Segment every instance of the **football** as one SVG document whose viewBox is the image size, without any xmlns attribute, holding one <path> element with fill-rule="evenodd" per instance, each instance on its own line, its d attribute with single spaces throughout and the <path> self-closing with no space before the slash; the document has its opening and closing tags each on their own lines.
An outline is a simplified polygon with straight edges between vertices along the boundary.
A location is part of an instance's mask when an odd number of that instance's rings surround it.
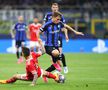
<svg viewBox="0 0 108 90">
<path fill-rule="evenodd" d="M 65 76 L 61 74 L 60 76 L 59 74 L 59 83 L 64 83 L 65 81 Z"/>
</svg>

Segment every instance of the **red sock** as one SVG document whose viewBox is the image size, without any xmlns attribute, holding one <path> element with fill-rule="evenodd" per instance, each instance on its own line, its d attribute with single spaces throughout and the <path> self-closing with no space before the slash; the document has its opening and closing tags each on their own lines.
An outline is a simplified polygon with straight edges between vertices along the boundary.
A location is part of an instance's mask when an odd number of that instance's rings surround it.
<svg viewBox="0 0 108 90">
<path fill-rule="evenodd" d="M 57 77 L 55 75 L 49 72 L 48 71 L 46 77 L 54 79 Z"/>
<path fill-rule="evenodd" d="M 12 77 L 14 78 L 9 78 L 11 79 L 5 81 L 8 83 L 14 83 L 16 80 L 16 78 Z"/>
</svg>

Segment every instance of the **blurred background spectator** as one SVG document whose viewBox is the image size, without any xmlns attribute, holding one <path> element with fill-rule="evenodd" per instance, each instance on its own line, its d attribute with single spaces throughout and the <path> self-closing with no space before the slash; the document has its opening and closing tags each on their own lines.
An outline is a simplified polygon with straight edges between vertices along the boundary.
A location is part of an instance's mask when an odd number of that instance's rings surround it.
<svg viewBox="0 0 108 90">
<path fill-rule="evenodd" d="M 77 39 L 75 38 L 86 39 L 91 39 L 100 38 L 104 38 L 106 30 L 108 30 L 108 1 L 106 0 L 10 0 L 0 0 L 0 38 L 10 38 L 10 34 L 9 32 L 11 28 L 11 26 L 18 20 L 16 20 L 19 15 L 23 15 L 26 23 L 29 23 L 33 18 L 34 17 L 39 17 L 37 18 L 41 21 L 39 22 L 43 22 L 43 18 L 46 13 L 50 11 L 50 7 L 51 3 L 55 2 L 59 3 L 61 12 L 62 12 L 66 20 L 66 23 L 77 30 L 85 33 L 85 36 L 77 36 L 70 34 L 73 32 L 69 32 L 69 37 L 72 38 Z"/>
</svg>

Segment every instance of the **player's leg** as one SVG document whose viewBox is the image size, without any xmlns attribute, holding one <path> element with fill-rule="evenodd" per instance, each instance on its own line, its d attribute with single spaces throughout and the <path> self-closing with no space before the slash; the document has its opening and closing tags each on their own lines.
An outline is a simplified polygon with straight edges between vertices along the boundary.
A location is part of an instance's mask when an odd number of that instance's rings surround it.
<svg viewBox="0 0 108 90">
<path fill-rule="evenodd" d="M 20 45 L 20 41 L 16 41 L 16 55 L 18 60 L 20 57 L 19 49 Z"/>
<path fill-rule="evenodd" d="M 20 56 L 22 56 L 22 54 L 19 49 L 19 48 L 23 46 L 23 44 L 22 46 L 23 41 L 16 41 L 16 55 L 19 60 Z"/>
<path fill-rule="evenodd" d="M 25 45 L 25 41 L 24 40 L 22 41 L 21 42 L 20 48 L 21 47 L 20 57 L 22 57 L 22 47 L 26 46 Z"/>
<path fill-rule="evenodd" d="M 58 70 L 60 73 L 61 69 L 61 68 L 59 64 L 57 63 L 53 63 L 51 66 L 46 69 L 46 71 L 51 72 L 55 70 Z M 52 55 L 53 61 L 57 61 L 59 59 L 57 58 L 58 59 L 53 58 L 53 57 Z"/>
<path fill-rule="evenodd" d="M 67 68 L 65 56 L 62 52 L 62 40 L 59 48 L 60 53 L 59 57 L 62 62 L 64 69 L 64 73 L 68 73 L 68 68 Z"/>
<path fill-rule="evenodd" d="M 54 72 L 60 73 L 61 69 L 61 62 L 59 58 L 58 59 L 55 64 L 53 61 L 54 61 L 53 57 L 54 56 L 58 56 L 59 54 L 58 50 L 54 49 L 56 50 L 53 50 L 52 54 L 53 56 L 51 56 L 51 59 L 53 64 L 56 69 L 56 71 Z M 57 47 L 57 49 L 58 49 L 58 48 Z M 58 55 L 56 55 L 56 54 L 57 54 Z"/>
<path fill-rule="evenodd" d="M 57 71 L 59 71 L 60 72 L 61 71 L 61 63 L 59 58 L 60 53 L 57 46 L 55 50 L 52 51 L 52 54 L 53 56 L 52 56 L 52 60 L 54 64 L 53 65 L 54 65 Z M 54 56 L 57 58 L 54 58 Z M 56 55 L 56 56 L 55 56 Z"/>
<path fill-rule="evenodd" d="M 57 69 L 58 70 L 61 71 L 61 67 L 56 62 L 58 60 L 58 56 L 57 56 L 58 51 L 55 50 L 55 51 L 53 51 L 53 47 L 48 47 L 48 46 L 45 46 L 46 53 L 51 56 L 54 63 L 51 66 L 47 68 L 46 71 L 51 72 Z M 45 82 L 47 82 L 47 78 L 45 76 L 43 76 L 43 79 Z M 57 57 L 54 57 L 54 56 L 57 56 Z M 53 55 L 52 54 L 53 53 Z M 55 55 L 53 56 L 53 55 Z M 53 51 L 53 52 L 52 51 Z M 54 52 L 55 52 L 55 53 Z M 57 52 L 57 53 L 56 52 Z"/>
<path fill-rule="evenodd" d="M 42 69 L 41 69 L 43 76 L 44 76 L 48 78 L 54 79 L 56 81 L 60 80 L 59 79 L 59 75 L 58 74 L 54 74 L 50 72 L 46 71 Z"/>
<path fill-rule="evenodd" d="M 58 40 L 60 54 L 59 57 L 59 58 L 62 62 L 64 69 L 64 73 L 68 73 L 68 68 L 67 68 L 65 56 L 62 52 L 62 45 L 63 45 L 62 41 L 62 37 L 59 37 L 59 42 Z"/>
<path fill-rule="evenodd" d="M 30 41 L 30 50 L 33 51 L 34 51 L 35 43 L 36 42 Z"/>
<path fill-rule="evenodd" d="M 53 63 L 51 66 L 46 69 L 46 71 L 51 72 L 55 70 L 57 68 L 60 70 L 62 69 L 60 67 L 57 63 L 56 63 L 59 58 L 58 54 L 59 56 L 59 52 L 56 48 L 55 50 L 54 47 L 45 47 L 46 51 L 46 53 L 50 55 L 52 57 Z M 59 66 L 59 69 L 58 67 Z"/>
<path fill-rule="evenodd" d="M 66 64 L 65 56 L 62 52 L 61 56 L 62 54 L 62 61 L 64 69 L 64 73 L 68 73 L 68 68 Z"/>
<path fill-rule="evenodd" d="M 61 60 L 57 60 L 56 63 L 59 64 L 60 68 L 61 66 Z M 54 63 L 53 60 L 52 56 L 51 59 L 51 63 Z"/>
<path fill-rule="evenodd" d="M 36 50 L 37 52 L 40 51 L 40 46 L 38 41 L 36 41 L 35 44 Z"/>
<path fill-rule="evenodd" d="M 8 83 L 13 83 L 17 80 L 28 81 L 26 74 L 15 74 L 13 77 L 5 81 Z"/>
<path fill-rule="evenodd" d="M 30 50 L 33 51 L 34 51 L 35 48 L 37 52 L 38 50 L 39 52 L 40 47 L 38 41 L 30 41 Z"/>
<path fill-rule="evenodd" d="M 14 76 L 7 80 L 0 80 L 0 83 L 5 84 L 9 83 L 13 83 L 17 81 L 18 80 L 27 80 L 26 75 L 27 74 L 14 74 L 16 75 L 12 75 Z"/>
<path fill-rule="evenodd" d="M 23 62 L 22 51 L 22 50 L 19 52 L 20 54 L 20 56 L 18 60 L 18 64 L 22 63 Z M 25 46 L 25 42 L 24 41 L 20 41 L 19 46 L 20 48 L 21 46 L 21 50 L 22 48 L 23 47 Z"/>
</svg>

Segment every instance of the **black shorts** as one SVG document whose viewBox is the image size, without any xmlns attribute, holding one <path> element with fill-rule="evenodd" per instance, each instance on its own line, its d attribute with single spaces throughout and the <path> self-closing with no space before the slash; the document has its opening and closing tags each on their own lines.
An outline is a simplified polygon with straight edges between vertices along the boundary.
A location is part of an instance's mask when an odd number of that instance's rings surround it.
<svg viewBox="0 0 108 90">
<path fill-rule="evenodd" d="M 25 41 L 23 40 L 21 41 L 16 41 L 16 47 L 18 48 L 22 46 L 22 43 L 23 45 Z"/>
<path fill-rule="evenodd" d="M 47 54 L 52 55 L 52 51 L 56 49 L 59 50 L 59 47 L 49 46 L 45 46 L 45 49 Z"/>
<path fill-rule="evenodd" d="M 62 38 L 59 38 L 58 43 L 60 48 L 61 46 L 62 48 Z"/>
<path fill-rule="evenodd" d="M 59 50 L 59 47 L 47 46 L 45 46 L 46 53 L 51 56 L 54 63 L 56 63 L 57 60 L 59 60 L 59 55 L 58 57 L 54 57 L 52 54 L 52 51 L 56 49 Z"/>
</svg>

